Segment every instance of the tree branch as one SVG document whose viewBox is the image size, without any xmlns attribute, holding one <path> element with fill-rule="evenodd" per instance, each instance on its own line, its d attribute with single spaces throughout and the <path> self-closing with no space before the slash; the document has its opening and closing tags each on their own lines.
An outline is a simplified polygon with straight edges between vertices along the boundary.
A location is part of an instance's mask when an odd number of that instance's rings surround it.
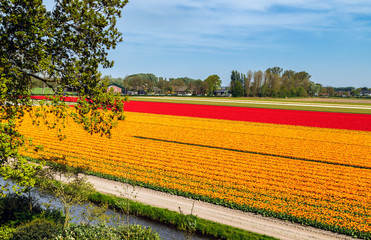
<svg viewBox="0 0 371 240">
<path fill-rule="evenodd" d="M 30 76 L 35 78 L 45 83 L 48 87 L 52 88 L 52 89 L 55 94 L 55 90 L 53 86 L 49 84 L 47 80 L 41 77 L 34 74 L 25 72 L 26 71 L 20 70 Z"/>
</svg>

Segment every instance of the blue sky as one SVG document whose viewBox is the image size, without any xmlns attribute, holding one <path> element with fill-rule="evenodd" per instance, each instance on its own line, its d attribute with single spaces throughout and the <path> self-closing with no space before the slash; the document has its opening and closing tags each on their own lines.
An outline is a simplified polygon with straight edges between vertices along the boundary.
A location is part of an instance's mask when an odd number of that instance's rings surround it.
<svg viewBox="0 0 371 240">
<path fill-rule="evenodd" d="M 189 77 L 202 80 L 213 74 L 220 75 L 224 86 L 229 84 L 231 71 L 236 70 L 245 74 L 248 70 L 264 70 L 275 66 L 296 71 L 306 71 L 312 76 L 311 80 L 325 85 L 340 86 L 371 87 L 371 0 L 201 0 L 131 0 L 123 10 L 123 16 L 118 22 L 118 28 L 123 33 L 124 41 L 108 56 L 116 62 L 112 69 L 102 69 L 102 74 L 120 77 L 136 73 L 153 73 L 159 77 Z"/>
</svg>

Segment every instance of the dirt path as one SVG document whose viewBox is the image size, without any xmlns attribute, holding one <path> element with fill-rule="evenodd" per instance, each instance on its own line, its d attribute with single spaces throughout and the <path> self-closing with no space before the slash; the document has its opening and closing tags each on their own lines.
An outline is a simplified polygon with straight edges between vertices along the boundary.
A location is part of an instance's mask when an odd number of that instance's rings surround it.
<svg viewBox="0 0 371 240">
<path fill-rule="evenodd" d="M 265 217 L 251 213 L 248 213 L 211 204 L 169 194 L 148 189 L 139 187 L 134 187 L 117 182 L 92 176 L 88 176 L 88 181 L 95 185 L 96 190 L 103 193 L 117 195 L 126 197 L 142 203 L 157 207 L 164 208 L 174 211 L 179 212 L 179 208 L 185 214 L 190 214 L 193 206 L 193 214 L 201 218 L 224 224 L 229 225 L 257 233 L 275 237 L 279 239 L 288 240 L 325 240 L 348 239 L 353 239 L 353 238 L 318 229 L 271 218 Z"/>
</svg>

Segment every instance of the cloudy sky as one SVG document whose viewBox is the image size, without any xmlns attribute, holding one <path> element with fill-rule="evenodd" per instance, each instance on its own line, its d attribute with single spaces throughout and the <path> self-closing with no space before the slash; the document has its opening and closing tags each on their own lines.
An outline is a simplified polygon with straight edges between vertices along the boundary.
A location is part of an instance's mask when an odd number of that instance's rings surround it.
<svg viewBox="0 0 371 240">
<path fill-rule="evenodd" d="M 124 41 L 114 51 L 110 52 L 110 58 L 116 62 L 112 69 L 102 69 L 102 74 L 120 77 L 136 73 L 153 73 L 159 77 L 189 77 L 202 80 L 213 74 L 219 75 L 223 81 L 223 85 L 229 85 L 231 71 L 236 70 L 245 74 L 248 70 L 264 70 L 275 66 L 296 71 L 306 71 L 312 76 L 311 80 L 327 86 L 340 86 L 371 87 L 371 0 L 221 0 L 131 0 L 123 10 L 123 16 L 118 23 L 119 30 L 123 33 Z"/>
</svg>

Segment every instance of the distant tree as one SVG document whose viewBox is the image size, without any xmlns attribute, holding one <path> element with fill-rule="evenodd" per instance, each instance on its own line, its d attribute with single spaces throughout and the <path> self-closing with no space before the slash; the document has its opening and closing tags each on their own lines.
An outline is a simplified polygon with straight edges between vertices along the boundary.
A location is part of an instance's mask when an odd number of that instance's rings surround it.
<svg viewBox="0 0 371 240">
<path fill-rule="evenodd" d="M 179 78 L 175 79 L 174 79 L 170 81 L 170 83 L 174 90 L 174 92 L 178 93 L 180 91 L 181 87 L 184 87 L 185 85 L 184 81 L 181 79 L 177 79 Z"/>
<path fill-rule="evenodd" d="M 140 74 L 135 74 L 127 76 L 123 81 L 123 85 L 131 90 L 135 90 L 136 91 L 140 90 L 144 90 L 147 92 L 152 92 L 154 88 L 157 84 L 159 80 L 158 79 L 154 74 L 150 73 L 138 73 Z"/>
<path fill-rule="evenodd" d="M 258 96 L 260 92 L 261 88 L 262 81 L 263 77 L 263 72 L 259 70 L 260 71 L 255 71 L 253 75 L 254 79 L 254 81 L 252 85 L 252 92 L 253 96 Z"/>
<path fill-rule="evenodd" d="M 270 97 L 272 93 L 272 89 L 269 87 L 269 83 L 268 81 L 264 81 L 263 85 L 261 87 L 259 95 L 261 97 Z"/>
<path fill-rule="evenodd" d="M 283 69 L 279 67 L 275 67 L 271 68 L 268 68 L 266 71 L 273 74 L 280 76 L 281 76 L 282 70 L 283 72 Z"/>
<path fill-rule="evenodd" d="M 143 85 L 143 87 L 144 91 L 148 93 L 153 92 L 155 83 L 153 81 L 149 80 L 144 80 Z"/>
<path fill-rule="evenodd" d="M 303 71 L 302 72 L 298 72 L 294 74 L 293 79 L 294 77 L 294 82 L 295 88 L 299 88 L 301 85 L 307 92 L 309 85 L 309 81 L 311 77 L 307 72 Z"/>
<path fill-rule="evenodd" d="M 327 87 L 328 96 L 330 96 L 330 97 L 335 95 L 335 91 L 333 87 L 329 86 L 330 87 Z"/>
<path fill-rule="evenodd" d="M 193 79 L 188 77 L 178 77 L 180 78 L 176 78 L 182 80 L 183 81 L 185 85 L 187 85 L 191 82 L 195 82 L 196 80 L 197 79 Z M 173 80 L 175 79 L 170 79 Z"/>
<path fill-rule="evenodd" d="M 207 93 L 208 88 L 207 83 L 206 83 L 203 81 L 199 79 L 199 80 L 194 81 L 193 86 L 195 90 L 195 94 L 198 95 L 203 95 Z"/>
<path fill-rule="evenodd" d="M 340 91 L 345 92 L 349 92 L 356 89 L 354 88 L 356 87 L 336 87 L 333 89 L 337 92 Z"/>
<path fill-rule="evenodd" d="M 217 75 L 211 75 L 204 80 L 208 85 L 208 91 L 210 95 L 212 95 L 214 91 L 215 90 L 219 87 L 220 87 L 222 82 L 219 76 Z"/>
<path fill-rule="evenodd" d="M 310 96 L 314 96 L 319 94 L 321 89 L 321 84 L 318 84 L 317 82 L 317 84 L 311 81 L 309 81 L 308 91 L 308 95 Z"/>
<path fill-rule="evenodd" d="M 334 96 L 335 92 L 333 87 L 329 86 L 325 87 L 324 86 L 321 90 L 321 93 L 324 94 L 325 94 L 330 97 L 333 96 Z"/>
<path fill-rule="evenodd" d="M 301 86 L 296 90 L 296 93 L 297 97 L 307 97 L 307 91 L 303 88 L 305 87 Z"/>
<path fill-rule="evenodd" d="M 249 70 L 246 76 L 244 84 L 244 93 L 246 94 L 244 94 L 246 97 L 250 95 L 251 89 L 251 82 L 253 75 L 252 71 L 250 70 Z"/>
<path fill-rule="evenodd" d="M 282 86 L 283 86 L 287 89 L 291 89 L 294 85 L 293 76 L 294 78 L 295 71 L 291 70 L 285 70 L 283 73 L 281 78 L 282 82 Z"/>
<path fill-rule="evenodd" d="M 161 77 L 160 77 L 157 83 L 157 87 L 159 88 L 161 93 L 165 93 L 165 90 L 166 80 Z"/>
<path fill-rule="evenodd" d="M 106 75 L 101 78 L 109 83 L 107 84 L 114 84 L 123 85 L 123 79 L 121 78 L 114 78 L 110 75 Z"/>
<path fill-rule="evenodd" d="M 244 83 L 245 77 L 241 72 L 240 74 L 237 70 L 233 70 L 231 74 L 230 89 L 231 93 L 232 91 L 232 96 L 239 96 L 239 97 L 244 95 Z M 242 88 L 242 93 L 240 93 L 240 88 Z"/>
<path fill-rule="evenodd" d="M 135 76 L 131 78 L 129 82 L 129 87 L 130 85 L 132 89 L 136 91 L 142 90 L 144 85 L 144 81 L 139 76 Z"/>
<path fill-rule="evenodd" d="M 244 94 L 244 89 L 242 83 L 240 81 L 236 81 L 232 83 L 231 84 L 230 89 L 233 97 L 242 97 Z"/>
<path fill-rule="evenodd" d="M 237 81 L 241 82 L 242 86 L 244 83 L 244 81 L 243 74 L 238 72 L 237 70 L 233 70 L 231 74 L 231 82 L 233 82 Z"/>
<path fill-rule="evenodd" d="M 287 86 L 281 85 L 281 86 L 278 93 L 278 97 L 283 98 L 288 97 L 290 96 L 290 92 Z"/>
<path fill-rule="evenodd" d="M 265 73 L 265 79 L 264 83 L 266 86 L 266 94 L 269 94 L 266 96 L 269 96 L 276 97 L 281 85 L 281 74 L 283 70 L 282 68 L 278 67 L 274 67 L 272 68 L 268 68 Z"/>
<path fill-rule="evenodd" d="M 354 89 L 350 91 L 350 94 L 353 96 L 359 96 L 360 95 L 360 91 L 355 89 Z"/>
</svg>

